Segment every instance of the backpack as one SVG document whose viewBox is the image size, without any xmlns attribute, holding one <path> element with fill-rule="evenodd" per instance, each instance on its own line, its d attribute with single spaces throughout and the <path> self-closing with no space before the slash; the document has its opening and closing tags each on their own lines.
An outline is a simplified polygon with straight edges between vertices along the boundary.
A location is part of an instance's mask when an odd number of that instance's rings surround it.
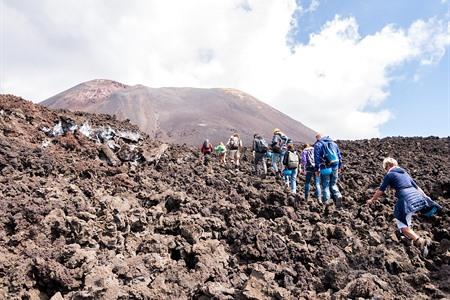
<svg viewBox="0 0 450 300">
<path fill-rule="evenodd" d="M 314 150 L 314 148 L 309 148 L 311 149 L 306 149 L 306 168 L 310 168 L 308 169 L 315 167 Z"/>
<path fill-rule="evenodd" d="M 339 159 L 335 149 L 335 147 L 333 147 L 332 142 L 322 142 L 323 146 L 323 156 L 325 159 L 325 165 L 329 166 L 332 165 L 333 165 L 339 162 Z"/>
<path fill-rule="evenodd" d="M 212 146 L 209 142 L 209 144 L 205 141 L 202 146 L 202 150 L 201 148 L 203 154 L 211 154 L 212 150 Z"/>
<path fill-rule="evenodd" d="M 230 150 L 238 150 L 239 148 L 239 138 L 234 136 L 232 136 L 231 138 L 230 136 L 229 144 Z"/>
<path fill-rule="evenodd" d="M 280 136 L 278 135 L 274 135 L 272 141 L 271 147 L 274 153 L 281 153 L 282 146 L 282 142 L 283 142 Z"/>
<path fill-rule="evenodd" d="M 264 138 L 257 138 L 255 141 L 255 152 L 260 153 L 266 153 L 268 150 L 268 145 Z"/>
<path fill-rule="evenodd" d="M 299 164 L 299 158 L 297 154 L 297 153 L 289 151 L 288 150 L 287 156 L 288 154 L 287 161 L 287 166 L 289 169 L 293 169 L 298 168 Z"/>
</svg>

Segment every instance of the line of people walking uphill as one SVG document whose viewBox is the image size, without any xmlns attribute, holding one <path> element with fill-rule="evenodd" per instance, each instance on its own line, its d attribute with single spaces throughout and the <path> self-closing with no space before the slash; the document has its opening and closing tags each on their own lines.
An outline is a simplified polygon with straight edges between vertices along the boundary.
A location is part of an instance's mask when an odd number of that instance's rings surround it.
<svg viewBox="0 0 450 300">
<path fill-rule="evenodd" d="M 305 197 L 308 200 L 311 188 L 311 181 L 314 180 L 315 192 L 315 197 L 321 202 L 325 204 L 330 204 L 332 198 L 340 208 L 342 196 L 338 188 L 337 183 L 339 175 L 339 170 L 342 166 L 342 159 L 338 145 L 331 139 L 317 134 L 314 146 L 306 145 L 300 155 L 296 150 L 292 140 L 285 134 L 280 129 L 276 128 L 273 132 L 270 147 L 261 134 L 254 133 L 251 151 L 252 150 L 255 174 L 264 178 L 268 174 L 267 162 L 270 162 L 271 169 L 277 179 L 283 179 L 285 184 L 290 190 L 292 194 L 297 194 L 297 178 L 299 173 L 305 175 L 305 183 L 304 187 Z M 240 165 L 240 158 L 243 151 L 243 142 L 238 133 L 233 133 L 225 145 L 222 141 L 214 149 L 209 140 L 205 140 L 201 148 L 204 166 L 208 166 L 210 162 L 210 157 L 213 151 L 219 156 L 220 162 L 224 167 L 227 163 L 227 159 L 238 169 Z"/>
<path fill-rule="evenodd" d="M 306 200 L 310 198 L 311 184 L 314 184 L 314 196 L 321 203 L 327 206 L 334 202 L 337 209 L 342 209 L 342 194 L 338 186 L 338 181 L 343 165 L 341 152 L 338 145 L 329 137 L 318 133 L 314 145 L 305 145 L 300 154 L 296 150 L 292 140 L 277 127 L 273 132 L 270 146 L 261 134 L 257 133 L 253 135 L 252 149 L 255 175 L 265 178 L 268 172 L 267 164 L 270 164 L 273 173 L 277 179 L 282 179 L 292 194 L 297 194 L 297 178 L 299 173 L 305 176 L 304 195 Z M 382 184 L 372 197 L 367 202 L 367 206 L 371 205 L 381 197 L 388 187 L 393 188 L 397 200 L 394 207 L 394 215 L 399 231 L 421 249 L 424 256 L 427 254 L 429 241 L 421 237 L 411 228 L 412 216 L 418 212 L 427 217 L 431 217 L 439 212 L 443 208 L 425 194 L 405 170 L 399 167 L 397 161 L 390 157 L 386 157 L 383 162 L 383 168 L 386 172 Z M 239 169 L 241 154 L 243 150 L 243 143 L 238 133 L 233 133 L 226 144 L 221 143 L 214 148 L 214 152 L 219 156 L 221 164 L 225 166 L 228 158 L 235 167 Z M 203 155 L 203 162 L 206 166 L 210 166 L 210 157 L 213 152 L 213 147 L 209 140 L 205 140 L 201 148 Z"/>
<path fill-rule="evenodd" d="M 327 206 L 334 202 L 337 209 L 342 209 L 342 194 L 338 186 L 338 181 L 343 165 L 341 152 L 338 145 L 329 137 L 318 133 L 314 145 L 307 144 L 299 154 L 296 150 L 292 140 L 277 127 L 273 132 L 270 146 L 261 134 L 255 133 L 253 137 L 252 147 L 254 174 L 265 179 L 268 172 L 267 164 L 269 163 L 272 171 L 277 179 L 282 179 L 292 194 L 297 194 L 297 178 L 299 173 L 305 176 L 304 191 L 304 198 L 309 200 L 312 183 L 314 186 L 314 196 L 321 203 Z M 419 236 L 411 227 L 413 214 L 418 212 L 427 217 L 431 217 L 440 211 L 442 207 L 425 194 L 405 170 L 399 167 L 395 159 L 387 157 L 382 164 L 386 174 L 381 185 L 372 198 L 367 201 L 367 206 L 371 205 L 379 199 L 389 187 L 396 191 L 395 196 L 397 200 L 394 209 L 394 215 L 399 231 L 426 254 L 429 241 Z M 240 158 L 243 151 L 243 142 L 238 133 L 234 133 L 225 144 L 221 142 L 214 149 L 209 140 L 205 140 L 201 147 L 204 166 L 210 166 L 210 158 L 213 151 L 217 154 L 223 167 L 227 164 L 227 158 L 238 169 L 240 165 Z"/>
</svg>

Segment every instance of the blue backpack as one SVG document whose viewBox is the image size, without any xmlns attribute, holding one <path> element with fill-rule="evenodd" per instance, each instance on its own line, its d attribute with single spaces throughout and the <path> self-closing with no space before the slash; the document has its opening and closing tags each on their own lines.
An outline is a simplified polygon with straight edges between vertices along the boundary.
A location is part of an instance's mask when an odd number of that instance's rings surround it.
<svg viewBox="0 0 450 300">
<path fill-rule="evenodd" d="M 323 155 L 325 159 L 325 165 L 329 166 L 337 164 L 339 162 L 339 158 L 337 153 L 335 147 L 333 147 L 332 142 L 322 142 L 323 146 Z"/>
</svg>

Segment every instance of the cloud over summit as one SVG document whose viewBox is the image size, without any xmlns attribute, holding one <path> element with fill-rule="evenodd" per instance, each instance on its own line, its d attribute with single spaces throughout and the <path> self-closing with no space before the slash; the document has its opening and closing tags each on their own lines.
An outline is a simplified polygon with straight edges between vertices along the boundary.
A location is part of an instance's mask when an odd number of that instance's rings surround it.
<svg viewBox="0 0 450 300">
<path fill-rule="evenodd" d="M 248 92 L 313 128 L 340 138 L 359 138 L 379 135 L 379 127 L 393 116 L 388 110 L 377 108 L 387 99 L 393 72 L 409 61 L 425 65 L 439 63 L 449 44 L 449 23 L 439 19 L 418 20 L 405 29 L 389 24 L 371 35 L 361 36 L 356 18 L 338 16 L 324 24 L 320 31 L 311 34 L 307 42 L 299 43 L 292 39 L 292 30 L 303 25 L 301 19 L 292 19 L 297 10 L 312 12 L 319 8 L 319 1 L 311 1 L 302 7 L 292 0 L 266 1 L 212 1 L 206 0 L 184 1 L 65 1 L 45 0 L 38 5 L 28 1 L 12 1 L 3 4 L 6 16 L 2 31 L 2 55 L 6 62 L 1 73 L 2 92 L 10 92 L 35 100 L 42 100 L 77 83 L 95 78 L 109 78 L 129 84 L 141 83 L 150 86 L 232 87 Z"/>
</svg>

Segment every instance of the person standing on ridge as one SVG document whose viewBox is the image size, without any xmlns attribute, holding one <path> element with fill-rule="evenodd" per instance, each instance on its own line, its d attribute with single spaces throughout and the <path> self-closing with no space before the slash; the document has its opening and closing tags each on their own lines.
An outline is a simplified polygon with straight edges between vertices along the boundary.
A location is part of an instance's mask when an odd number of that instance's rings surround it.
<svg viewBox="0 0 450 300">
<path fill-rule="evenodd" d="M 236 167 L 237 168 L 238 168 L 240 164 L 240 156 L 243 146 L 242 140 L 240 138 L 238 133 L 234 133 L 229 139 L 226 145 L 229 151 L 229 156 L 233 164 L 234 163 Z"/>
<path fill-rule="evenodd" d="M 337 208 L 342 208 L 342 196 L 337 185 L 339 175 L 339 171 L 342 167 L 342 159 L 339 147 L 329 136 L 322 137 L 320 133 L 316 133 L 316 142 L 314 145 L 314 159 L 316 176 L 320 176 L 323 203 L 327 205 L 332 203 L 330 197 L 332 197 L 335 202 Z"/>
<path fill-rule="evenodd" d="M 227 150 L 225 144 L 224 146 L 223 142 L 219 142 L 221 143 L 214 148 L 215 153 L 219 156 L 220 161 L 222 165 L 226 165 L 226 154 Z"/>
<path fill-rule="evenodd" d="M 411 240 L 422 252 L 425 257 L 428 251 L 427 246 L 428 242 L 411 229 L 411 223 L 412 215 L 419 210 L 425 216 L 430 217 L 438 212 L 441 208 L 441 206 L 429 198 L 410 176 L 405 170 L 399 167 L 397 161 L 390 157 L 383 159 L 383 168 L 386 172 L 381 186 L 367 202 L 367 206 L 373 204 L 379 197 L 383 195 L 387 188 L 389 187 L 395 190 L 395 196 L 397 200 L 394 207 L 394 215 L 396 219 L 397 226 L 401 233 Z"/>
<path fill-rule="evenodd" d="M 276 128 L 273 132 L 273 136 L 271 145 L 272 153 L 272 168 L 275 173 L 277 177 L 281 177 L 281 173 L 283 169 L 283 163 L 282 161 L 286 152 L 287 144 L 289 138 L 280 131 L 280 129 Z"/>
<path fill-rule="evenodd" d="M 203 164 L 206 166 L 208 166 L 210 160 L 210 156 L 213 150 L 213 146 L 212 145 L 207 138 L 206 138 L 201 147 L 201 152 L 203 155 Z"/>
<path fill-rule="evenodd" d="M 297 189 L 296 186 L 296 181 L 298 172 L 299 162 L 300 161 L 298 153 L 296 152 L 293 144 L 289 144 L 287 148 L 287 150 L 283 158 L 283 165 L 285 166 L 284 173 L 285 181 L 286 183 L 290 188 L 292 194 L 296 194 Z"/>
<path fill-rule="evenodd" d="M 315 196 L 321 203 L 322 199 L 320 181 L 320 175 L 317 175 L 315 171 L 314 154 L 314 147 L 307 144 L 303 150 L 301 155 L 301 159 L 302 171 L 305 175 L 305 179 L 304 192 L 306 201 L 309 197 L 310 189 L 310 185 L 311 179 L 315 178 L 314 179 L 315 191 Z"/>
<path fill-rule="evenodd" d="M 268 145 L 264 138 L 258 134 L 255 133 L 252 147 L 254 159 L 254 162 L 255 172 L 257 176 L 265 176 L 267 173 L 267 167 L 265 159 L 266 154 L 268 150 Z M 262 173 L 261 171 L 262 168 Z"/>
</svg>

